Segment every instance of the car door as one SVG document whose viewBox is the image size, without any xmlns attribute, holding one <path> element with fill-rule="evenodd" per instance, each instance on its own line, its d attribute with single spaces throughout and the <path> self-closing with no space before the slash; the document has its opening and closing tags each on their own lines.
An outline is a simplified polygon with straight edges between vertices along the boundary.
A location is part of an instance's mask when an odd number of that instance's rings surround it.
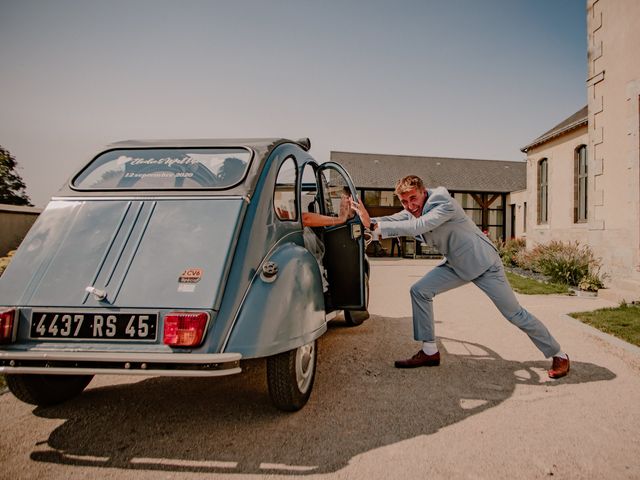
<svg viewBox="0 0 640 480">
<path fill-rule="evenodd" d="M 327 300 L 327 311 L 341 309 L 357 310 L 366 308 L 365 267 L 364 254 L 365 250 L 364 235 L 364 228 L 358 216 L 354 215 L 345 224 L 324 228 L 323 239 L 325 246 L 324 265 L 327 272 L 329 294 Z M 348 173 L 338 163 L 328 162 L 319 166 L 316 171 L 316 179 L 318 187 L 319 206 L 322 214 L 335 216 L 339 214 L 340 203 L 343 195 L 347 193 L 353 198 L 357 198 L 357 193 Z"/>
</svg>

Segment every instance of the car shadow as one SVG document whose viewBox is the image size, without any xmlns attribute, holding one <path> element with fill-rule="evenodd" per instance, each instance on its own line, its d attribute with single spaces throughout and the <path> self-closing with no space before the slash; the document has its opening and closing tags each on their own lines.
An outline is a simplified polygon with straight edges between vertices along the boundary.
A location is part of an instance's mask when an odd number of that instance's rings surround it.
<svg viewBox="0 0 640 480">
<path fill-rule="evenodd" d="M 319 359 L 316 383 L 309 403 L 298 413 L 283 413 L 271 406 L 266 385 L 265 361 L 245 361 L 243 374 L 215 379 L 154 377 L 127 384 L 90 388 L 79 397 L 59 406 L 34 409 L 37 416 L 66 420 L 30 455 L 33 461 L 82 466 L 184 472 L 267 474 L 311 474 L 337 471 L 346 466 L 354 456 L 421 435 L 429 435 L 508 400 L 518 385 L 540 386 L 540 396 L 553 395 L 552 390 L 580 383 L 611 380 L 616 376 L 607 369 L 590 363 L 574 362 L 569 376 L 557 381 L 549 380 L 545 373 L 549 361 L 518 362 L 506 360 L 485 346 L 448 338 L 439 339 L 443 360 L 441 367 L 398 370 L 393 368 L 393 358 L 408 354 L 416 345 L 398 331 L 408 325 L 409 319 L 374 316 L 357 328 L 343 329 L 338 322 L 319 340 Z"/>
</svg>

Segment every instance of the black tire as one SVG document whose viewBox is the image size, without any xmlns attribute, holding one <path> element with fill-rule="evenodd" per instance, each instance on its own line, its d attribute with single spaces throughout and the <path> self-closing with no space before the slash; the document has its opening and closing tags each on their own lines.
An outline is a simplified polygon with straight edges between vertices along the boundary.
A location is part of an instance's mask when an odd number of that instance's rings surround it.
<svg viewBox="0 0 640 480">
<path fill-rule="evenodd" d="M 344 310 L 344 317 L 347 325 L 352 326 L 357 326 L 362 324 L 366 320 L 371 316 L 368 311 L 369 291 L 369 277 L 366 272 L 364 277 L 365 287 L 365 310 Z"/>
<path fill-rule="evenodd" d="M 285 411 L 298 411 L 307 403 L 311 393 L 315 377 L 317 358 L 317 342 L 315 340 L 303 346 L 268 358 L 267 363 L 267 378 L 270 397 L 274 405 L 279 409 Z"/>
<path fill-rule="evenodd" d="M 50 375 L 28 374 L 7 374 L 5 378 L 9 390 L 20 400 L 27 403 L 39 406 L 48 406 L 58 404 L 70 399 L 80 394 L 92 380 L 93 375 Z"/>
</svg>

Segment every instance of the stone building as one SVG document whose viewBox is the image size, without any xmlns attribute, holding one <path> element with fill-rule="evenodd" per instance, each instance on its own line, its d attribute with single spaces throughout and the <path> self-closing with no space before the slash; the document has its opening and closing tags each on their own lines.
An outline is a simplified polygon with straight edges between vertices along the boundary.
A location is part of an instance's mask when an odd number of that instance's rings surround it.
<svg viewBox="0 0 640 480">
<path fill-rule="evenodd" d="M 534 140 L 521 150 L 527 154 L 527 189 L 522 192 L 513 192 L 512 199 L 518 212 L 518 219 L 516 227 L 516 238 L 526 238 L 529 246 L 555 240 L 569 241 L 576 240 L 584 244 L 588 242 L 588 217 L 589 185 L 587 176 L 588 168 L 588 145 L 587 108 L 586 106 Z"/>
<path fill-rule="evenodd" d="M 576 240 L 589 245 L 602 260 L 603 270 L 609 277 L 607 283 L 618 291 L 617 299 L 640 299 L 640 56 L 640 2 L 633 0 L 587 0 L 588 59 L 587 106 L 521 149 L 527 154 L 527 189 L 523 192 L 513 192 L 512 198 L 523 215 L 516 223 L 516 235 L 526 237 L 528 246 L 553 240 Z"/>
</svg>

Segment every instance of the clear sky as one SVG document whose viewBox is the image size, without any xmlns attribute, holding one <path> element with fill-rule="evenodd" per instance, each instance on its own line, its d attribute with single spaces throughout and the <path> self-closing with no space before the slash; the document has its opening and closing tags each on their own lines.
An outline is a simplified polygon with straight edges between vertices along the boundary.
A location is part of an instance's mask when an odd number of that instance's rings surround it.
<svg viewBox="0 0 640 480">
<path fill-rule="evenodd" d="M 326 162 L 331 150 L 377 153 L 513 160 L 525 158 L 518 149 L 586 105 L 586 0 L 94 0 L 0 0 L 0 144 L 16 157 L 32 203 L 43 207 L 64 181 L 105 144 L 124 139 L 155 138 L 311 137 L 314 158 Z"/>
</svg>

